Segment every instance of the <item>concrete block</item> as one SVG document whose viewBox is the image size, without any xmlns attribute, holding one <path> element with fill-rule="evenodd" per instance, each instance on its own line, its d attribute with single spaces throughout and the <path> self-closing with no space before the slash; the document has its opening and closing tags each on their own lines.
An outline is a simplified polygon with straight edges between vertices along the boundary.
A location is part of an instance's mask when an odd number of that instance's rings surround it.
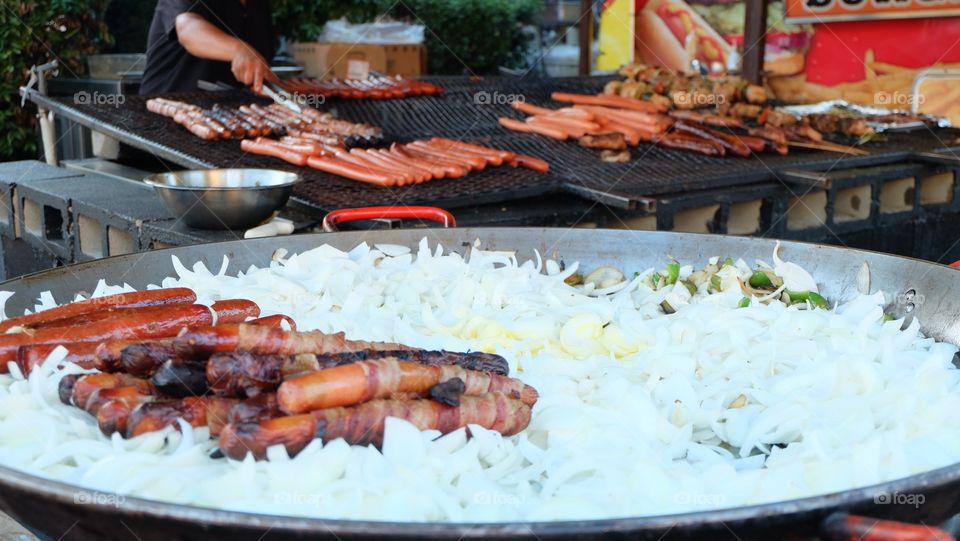
<svg viewBox="0 0 960 541">
<path fill-rule="evenodd" d="M 140 228 L 144 222 L 170 220 L 171 216 L 151 188 L 140 183 L 96 174 L 88 174 L 76 178 L 66 179 L 31 181 L 19 187 L 19 199 L 24 202 L 24 217 L 30 217 L 43 214 L 36 209 L 42 206 L 65 210 L 67 227 L 64 233 L 65 239 L 71 243 L 70 261 L 81 261 L 139 251 Z M 23 223 L 32 240 L 36 241 L 37 231 L 36 220 L 31 221 L 24 219 Z M 53 210 L 47 209 L 45 217 L 53 218 Z M 48 234 L 44 239 L 48 244 L 51 240 Z M 33 228 L 27 227 L 28 221 Z"/>
<path fill-rule="evenodd" d="M 51 166 L 41 161 L 28 160 L 0 163 L 0 235 L 9 238 L 19 238 L 20 232 L 18 199 L 15 197 L 16 185 L 20 182 L 27 180 L 65 178 L 79 176 L 78 172 Z"/>
<path fill-rule="evenodd" d="M 43 183 L 62 184 L 67 180 L 38 180 L 34 179 L 21 182 L 16 188 L 16 204 L 21 213 L 18 219 L 20 226 L 20 237 L 36 248 L 46 251 L 67 262 L 74 262 L 74 244 L 71 232 L 71 225 L 69 212 L 70 198 L 49 190 L 38 190 L 34 188 Z"/>
</svg>

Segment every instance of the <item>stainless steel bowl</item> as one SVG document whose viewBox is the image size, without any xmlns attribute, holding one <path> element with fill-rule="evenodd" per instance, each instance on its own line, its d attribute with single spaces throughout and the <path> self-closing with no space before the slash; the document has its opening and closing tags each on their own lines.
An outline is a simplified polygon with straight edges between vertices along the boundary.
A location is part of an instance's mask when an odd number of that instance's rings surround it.
<svg viewBox="0 0 960 541">
<path fill-rule="evenodd" d="M 205 229 L 244 229 L 260 224 L 285 205 L 292 191 L 293 185 L 301 180 L 300 175 L 283 171 L 264 169 L 214 169 L 210 170 L 193 170 L 156 174 L 145 178 L 144 182 L 154 187 L 168 209 L 190 227 Z"/>
</svg>

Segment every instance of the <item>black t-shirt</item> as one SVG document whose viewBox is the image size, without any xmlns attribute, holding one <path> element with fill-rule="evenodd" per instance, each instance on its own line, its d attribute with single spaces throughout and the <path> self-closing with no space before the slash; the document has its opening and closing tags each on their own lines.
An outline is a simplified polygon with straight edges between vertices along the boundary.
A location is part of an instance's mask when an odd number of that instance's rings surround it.
<svg viewBox="0 0 960 541">
<path fill-rule="evenodd" d="M 158 0 L 148 35 L 146 66 L 140 90 L 143 95 L 196 90 L 198 81 L 221 82 L 231 84 L 238 84 L 230 69 L 230 63 L 199 58 L 188 53 L 178 41 L 175 26 L 176 17 L 182 13 L 189 12 L 196 13 L 225 32 L 246 42 L 269 61 L 273 55 L 274 41 L 271 20 L 270 0 L 169 0 Z"/>
</svg>

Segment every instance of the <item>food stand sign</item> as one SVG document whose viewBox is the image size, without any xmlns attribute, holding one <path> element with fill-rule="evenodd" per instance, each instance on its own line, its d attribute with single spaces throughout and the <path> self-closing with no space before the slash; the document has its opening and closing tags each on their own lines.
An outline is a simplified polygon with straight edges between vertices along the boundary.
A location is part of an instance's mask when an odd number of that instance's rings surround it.
<svg viewBox="0 0 960 541">
<path fill-rule="evenodd" d="M 960 16 L 960 1 L 956 0 L 786 0 L 786 14 L 785 21 L 791 23 L 815 23 L 820 22 L 883 19 L 923 18 L 949 16 Z"/>
</svg>

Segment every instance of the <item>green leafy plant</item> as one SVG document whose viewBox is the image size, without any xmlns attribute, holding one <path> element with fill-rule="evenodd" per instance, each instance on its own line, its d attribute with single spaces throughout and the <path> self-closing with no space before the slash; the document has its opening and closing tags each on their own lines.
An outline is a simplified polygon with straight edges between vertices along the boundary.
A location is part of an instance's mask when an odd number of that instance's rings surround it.
<svg viewBox="0 0 960 541">
<path fill-rule="evenodd" d="M 19 87 L 27 83 L 30 66 L 47 62 L 56 57 L 61 63 L 61 73 L 65 75 L 80 75 L 86 71 L 85 58 L 109 43 L 109 34 L 102 18 L 109 0 L 60 0 L 9 2 L 4 0 L 0 9 L 0 161 L 36 157 L 35 109 L 29 105 L 25 108 L 20 107 Z"/>
<path fill-rule="evenodd" d="M 278 33 L 294 40 L 314 40 L 321 32 L 324 24 L 329 20 L 344 17 L 354 22 L 368 22 L 380 15 L 386 15 L 426 26 L 425 38 L 428 51 L 429 72 L 435 74 L 494 74 L 499 66 L 517 67 L 522 61 L 524 39 L 520 31 L 522 25 L 532 23 L 543 8 L 542 0 L 364 0 L 343 2 L 333 0 L 273 0 L 274 21 Z"/>
<path fill-rule="evenodd" d="M 277 34 L 298 41 L 313 41 L 321 34 L 324 24 L 329 20 L 344 18 L 354 23 L 369 22 L 380 16 L 387 14 L 395 2 L 383 0 L 355 0 L 351 1 L 331 0 L 273 0 L 272 5 L 274 23 Z"/>
<path fill-rule="evenodd" d="M 429 72 L 441 74 L 482 74 L 495 73 L 500 65 L 511 67 L 519 63 L 522 49 L 521 25 L 531 23 L 542 8 L 540 0 L 408 0 L 400 3 L 393 13 L 397 16 L 410 19 L 426 26 L 426 43 L 429 53 Z"/>
</svg>

